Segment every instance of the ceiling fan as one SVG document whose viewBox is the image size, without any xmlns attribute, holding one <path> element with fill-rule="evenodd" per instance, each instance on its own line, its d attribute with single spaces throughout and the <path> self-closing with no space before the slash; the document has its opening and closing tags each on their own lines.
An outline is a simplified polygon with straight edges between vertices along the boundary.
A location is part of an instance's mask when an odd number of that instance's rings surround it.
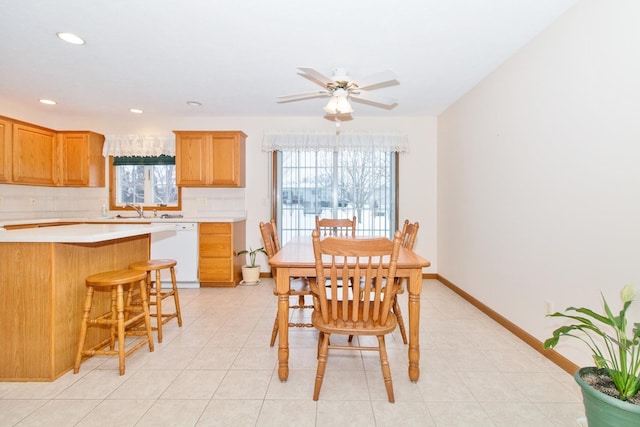
<svg viewBox="0 0 640 427">
<path fill-rule="evenodd" d="M 333 70 L 332 77 L 328 77 L 312 68 L 306 67 L 298 67 L 302 76 L 323 87 L 324 89 L 282 96 L 278 96 L 278 102 L 283 103 L 318 97 L 330 97 L 328 104 L 324 107 L 324 111 L 333 115 L 348 114 L 353 112 L 349 99 L 382 108 L 392 109 L 397 103 L 396 99 L 372 94 L 368 91 L 399 84 L 396 76 L 392 71 L 386 70 L 358 80 L 352 80 L 348 73 L 345 69 L 339 68 Z"/>
</svg>

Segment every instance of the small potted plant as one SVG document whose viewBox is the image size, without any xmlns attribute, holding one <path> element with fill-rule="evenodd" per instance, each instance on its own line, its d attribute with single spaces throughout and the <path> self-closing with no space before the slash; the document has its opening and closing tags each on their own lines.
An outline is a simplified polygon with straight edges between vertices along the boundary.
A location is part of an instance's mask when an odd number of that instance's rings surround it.
<svg viewBox="0 0 640 427">
<path fill-rule="evenodd" d="M 236 253 L 237 256 L 248 254 L 249 256 L 249 263 L 242 266 L 243 284 L 255 284 L 259 283 L 260 271 L 260 265 L 256 265 L 256 257 L 258 253 L 262 253 L 268 256 L 266 251 L 263 247 L 253 250 L 250 246 L 250 250 L 242 250 Z"/>
<path fill-rule="evenodd" d="M 640 397 L 637 393 L 640 389 L 640 323 L 635 323 L 628 335 L 627 311 L 635 296 L 635 287 L 627 284 L 621 291 L 623 307 L 618 314 L 613 313 L 603 295 L 604 315 L 585 308 L 568 307 L 564 313 L 557 312 L 549 315 L 551 317 L 560 317 L 573 320 L 573 324 L 560 327 L 553 332 L 553 336 L 544 342 L 544 349 L 556 347 L 561 336 L 573 337 L 585 343 L 592 353 L 595 367 L 583 367 L 575 373 L 574 378 L 581 388 L 588 426 L 610 426 L 621 427 L 640 426 Z"/>
</svg>

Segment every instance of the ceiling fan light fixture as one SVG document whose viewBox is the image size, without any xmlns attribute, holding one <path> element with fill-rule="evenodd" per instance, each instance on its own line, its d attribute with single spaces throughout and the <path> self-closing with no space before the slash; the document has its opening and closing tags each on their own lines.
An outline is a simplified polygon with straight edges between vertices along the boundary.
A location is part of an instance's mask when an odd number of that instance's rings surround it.
<svg viewBox="0 0 640 427">
<path fill-rule="evenodd" d="M 330 114 L 345 114 L 352 113 L 353 109 L 348 101 L 346 96 L 333 96 L 326 105 L 323 109 L 326 112 Z"/>
</svg>

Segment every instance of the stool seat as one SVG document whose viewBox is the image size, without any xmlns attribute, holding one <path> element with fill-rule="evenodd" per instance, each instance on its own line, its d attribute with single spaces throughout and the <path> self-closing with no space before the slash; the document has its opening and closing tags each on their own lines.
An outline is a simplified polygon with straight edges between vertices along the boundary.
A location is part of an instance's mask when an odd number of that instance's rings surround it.
<svg viewBox="0 0 640 427">
<path fill-rule="evenodd" d="M 151 307 L 155 307 L 155 311 L 150 311 L 150 316 L 156 318 L 156 326 L 152 327 L 153 330 L 157 331 L 158 343 L 162 343 L 163 337 L 163 325 L 175 317 L 180 328 L 182 325 L 182 320 L 180 308 L 179 297 L 175 273 L 175 268 L 177 261 L 173 259 L 150 259 L 136 262 L 129 265 L 130 269 L 141 271 L 146 276 L 149 305 Z M 171 288 L 162 290 L 161 270 L 168 269 L 171 277 Z M 173 297 L 175 309 L 173 313 L 167 313 L 163 311 L 163 300 L 169 297 Z M 153 280 L 152 274 L 155 270 L 155 280 Z"/>
<path fill-rule="evenodd" d="M 145 279 L 146 279 L 146 274 L 140 271 L 131 269 L 127 269 L 125 270 L 121 270 L 111 271 L 95 274 L 86 278 L 86 284 L 93 286 L 105 286 L 109 287 L 115 285 L 124 284 L 128 284 Z"/>
<path fill-rule="evenodd" d="M 171 259 L 151 259 L 149 260 L 141 261 L 130 264 L 129 267 L 131 269 L 148 271 L 150 270 L 165 269 L 175 267 L 178 261 Z"/>
<path fill-rule="evenodd" d="M 118 355 L 120 376 L 125 373 L 125 357 L 144 345 L 148 344 L 150 352 L 154 350 L 147 294 L 147 272 L 131 269 L 104 272 L 92 275 L 86 278 L 86 294 L 82 317 L 78 347 L 74 364 L 74 373 L 78 373 L 83 357 L 91 357 L 95 355 Z M 110 291 L 110 310 L 91 319 L 94 291 Z M 88 349 L 84 349 L 87 333 L 89 327 L 109 327 L 111 336 Z M 136 307 L 124 302 L 125 287 L 129 293 L 137 284 L 141 297 L 141 304 Z M 144 338 L 125 350 L 125 337 L 130 335 L 141 336 Z M 145 326 L 144 330 L 127 330 L 127 327 L 143 323 Z"/>
</svg>

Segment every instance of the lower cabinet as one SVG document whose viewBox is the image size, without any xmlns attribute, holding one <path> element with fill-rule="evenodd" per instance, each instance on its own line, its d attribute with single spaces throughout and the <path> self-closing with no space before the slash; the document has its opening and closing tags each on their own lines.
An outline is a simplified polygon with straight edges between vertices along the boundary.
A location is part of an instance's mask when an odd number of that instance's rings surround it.
<svg viewBox="0 0 640 427">
<path fill-rule="evenodd" d="M 201 287 L 235 287 L 241 280 L 241 267 L 244 261 L 244 257 L 236 257 L 235 253 L 244 249 L 246 237 L 246 220 L 237 222 L 215 222 L 211 223 L 203 222 L 199 224 L 199 279 Z"/>
</svg>

